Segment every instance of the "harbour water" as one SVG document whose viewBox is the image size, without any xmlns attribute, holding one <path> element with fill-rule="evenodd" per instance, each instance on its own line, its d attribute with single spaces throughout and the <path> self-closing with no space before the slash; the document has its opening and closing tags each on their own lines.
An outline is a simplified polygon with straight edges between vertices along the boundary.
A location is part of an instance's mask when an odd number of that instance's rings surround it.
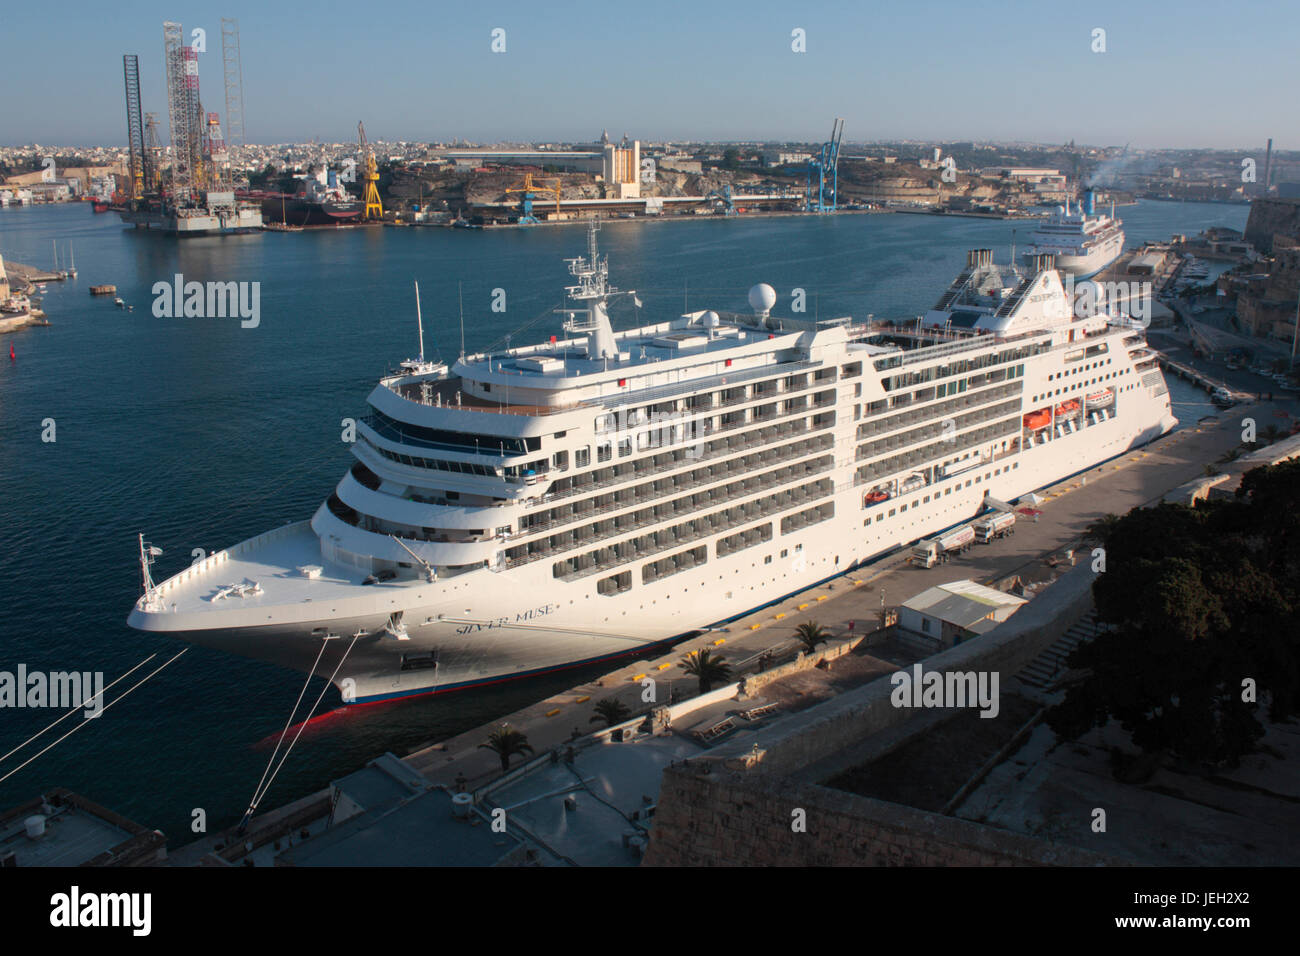
<svg viewBox="0 0 1300 956">
<path fill-rule="evenodd" d="M 427 352 L 454 359 L 462 338 L 457 296 L 464 296 L 464 347 L 471 352 L 533 342 L 559 332 L 564 258 L 584 251 L 582 227 L 471 231 L 378 228 L 172 240 L 127 230 L 111 215 L 94 216 L 87 205 L 12 208 L 0 212 L 0 253 L 34 267 L 49 264 L 52 239 L 74 245 L 79 277 L 50 285 L 43 302 L 53 326 L 10 335 L 17 357 L 0 365 L 0 670 L 102 671 L 109 682 L 154 652 L 139 678 L 186 645 L 127 629 L 125 618 L 139 591 L 136 532 L 165 550 L 155 569 L 161 579 L 190 563 L 195 549 L 215 550 L 285 522 L 309 517 L 350 463 L 342 420 L 363 413 L 365 397 L 379 373 L 417 350 L 412 279 L 420 282 Z M 810 316 L 913 316 L 930 307 L 974 247 L 991 247 L 1004 262 L 1023 223 L 910 215 L 607 223 L 600 238 L 616 286 L 639 291 L 642 322 L 667 318 L 687 307 L 743 310 L 750 285 L 768 281 L 782 296 L 777 311 L 788 311 L 792 289 L 804 288 Z M 271 752 L 261 741 L 280 731 L 303 683 L 299 674 L 193 647 L 186 655 L 97 720 L 68 719 L 57 732 L 84 725 L 62 744 L 0 784 L 0 806 L 12 806 L 54 786 L 66 786 L 186 843 L 193 811 L 202 807 L 213 830 L 239 818 Z M 459 733 L 594 674 L 589 670 L 438 698 L 343 710 L 328 689 L 320 710 L 329 714 L 300 739 L 263 806 L 275 805 L 319 787 L 380 753 Z M 244 328 L 239 318 L 158 318 L 152 313 L 154 283 L 173 283 L 179 273 L 186 281 L 259 282 L 257 325 Z M 1120 209 L 1130 245 L 1217 225 L 1244 228 L 1247 206 L 1145 202 Z M 0 752 L 7 751 L 59 715 L 49 710 L 0 709 Z M 1185 424 L 1215 410 L 1203 393 L 1171 378 L 1176 413 Z M 89 285 L 112 282 L 132 313 L 87 293 Z M 630 303 L 613 312 L 616 328 L 638 320 Z M 47 741 L 0 763 L 0 778 Z M 324 683 L 315 681 L 305 699 L 312 702 Z"/>
</svg>

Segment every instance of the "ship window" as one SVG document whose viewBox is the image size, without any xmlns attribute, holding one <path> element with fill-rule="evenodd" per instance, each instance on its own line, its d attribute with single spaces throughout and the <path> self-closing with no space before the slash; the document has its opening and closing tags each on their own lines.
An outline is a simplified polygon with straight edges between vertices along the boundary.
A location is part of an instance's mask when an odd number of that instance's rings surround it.
<svg viewBox="0 0 1300 956">
<path fill-rule="evenodd" d="M 782 549 L 780 553 L 780 558 L 784 558 L 788 556 L 788 549 Z"/>
<path fill-rule="evenodd" d="M 597 458 L 598 462 L 605 462 L 611 460 L 612 456 L 612 445 L 608 442 L 597 446 Z"/>
<path fill-rule="evenodd" d="M 632 439 L 629 437 L 619 440 L 619 451 L 620 457 L 625 457 L 631 454 L 632 450 Z"/>
<path fill-rule="evenodd" d="M 575 467 L 587 467 L 590 463 L 590 446 L 578 448 L 575 452 Z"/>
<path fill-rule="evenodd" d="M 896 513 L 896 509 L 890 509 L 889 513 L 888 511 L 888 516 L 893 517 Z"/>
<path fill-rule="evenodd" d="M 882 515 L 877 515 L 875 520 L 878 522 L 882 521 L 884 516 Z"/>
</svg>

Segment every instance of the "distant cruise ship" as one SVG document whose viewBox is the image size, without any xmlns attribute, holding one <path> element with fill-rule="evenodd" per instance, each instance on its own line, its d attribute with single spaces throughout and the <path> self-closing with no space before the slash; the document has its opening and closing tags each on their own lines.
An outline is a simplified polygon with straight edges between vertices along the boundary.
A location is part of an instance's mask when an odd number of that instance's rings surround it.
<svg viewBox="0 0 1300 956">
<path fill-rule="evenodd" d="M 1027 272 L 996 266 L 988 249 L 971 251 L 965 269 L 925 318 L 901 326 L 773 315 L 777 294 L 762 283 L 749 291 L 750 313 L 702 311 L 615 333 L 606 306 L 615 295 L 592 228 L 586 256 L 570 260 L 566 337 L 444 364 L 409 359 L 374 387 L 352 451 L 356 461 L 311 520 L 275 529 L 208 557 L 157 585 L 149 574 L 157 549 L 140 540 L 144 592 L 129 615 L 131 626 L 330 677 L 349 701 L 369 701 L 469 687 L 650 649 L 729 620 L 1124 452 L 1174 427 L 1166 385 L 1140 326 L 1106 314 L 1077 318 L 1050 257 L 1038 257 Z"/>
<path fill-rule="evenodd" d="M 1047 254 L 1055 257 L 1056 268 L 1079 279 L 1088 278 L 1100 272 L 1117 259 L 1123 251 L 1124 239 L 1121 220 L 1105 215 L 1095 215 L 1094 210 L 1094 192 L 1089 188 L 1079 209 L 1072 213 L 1068 199 L 1065 206 L 1059 208 L 1056 215 L 1045 220 L 1032 235 L 1029 248 L 1022 260 L 1028 264 L 1036 256 Z"/>
</svg>

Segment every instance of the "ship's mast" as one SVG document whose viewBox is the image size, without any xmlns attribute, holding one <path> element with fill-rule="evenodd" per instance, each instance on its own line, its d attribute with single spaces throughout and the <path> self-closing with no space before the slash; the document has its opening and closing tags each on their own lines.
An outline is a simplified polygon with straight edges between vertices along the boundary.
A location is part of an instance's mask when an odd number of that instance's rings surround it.
<svg viewBox="0 0 1300 956">
<path fill-rule="evenodd" d="M 567 287 L 567 296 L 574 301 L 591 303 L 586 309 L 566 308 L 562 310 L 567 316 L 564 326 L 566 331 L 588 333 L 588 357 L 592 359 L 618 359 L 618 351 L 607 309 L 607 300 L 617 295 L 634 295 L 633 291 L 620 291 L 608 284 L 608 258 L 599 256 L 597 241 L 599 225 L 595 220 L 589 224 L 588 239 L 588 256 L 567 259 L 570 273 L 579 281 L 577 285 Z"/>
<path fill-rule="evenodd" d="M 150 569 L 155 557 L 163 553 L 162 549 L 152 546 L 143 540 L 143 536 L 141 532 L 138 536 L 139 546 L 139 554 L 144 592 L 147 595 L 154 590 L 155 584 L 152 578 Z"/>
<path fill-rule="evenodd" d="M 417 309 L 417 320 L 419 340 L 419 347 L 418 360 L 422 366 L 425 361 L 422 322 L 418 281 L 414 281 Z"/>
</svg>

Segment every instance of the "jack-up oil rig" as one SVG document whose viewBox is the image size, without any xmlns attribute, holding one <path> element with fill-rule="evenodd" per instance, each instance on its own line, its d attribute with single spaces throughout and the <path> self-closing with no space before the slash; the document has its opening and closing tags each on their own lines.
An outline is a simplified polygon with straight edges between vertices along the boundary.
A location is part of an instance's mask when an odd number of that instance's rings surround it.
<svg viewBox="0 0 1300 956">
<path fill-rule="evenodd" d="M 124 55 L 130 194 L 119 213 L 125 223 L 182 236 L 248 232 L 262 228 L 262 214 L 258 205 L 235 199 L 227 140 L 217 112 L 205 112 L 199 97 L 198 53 L 203 52 L 202 44 L 186 45 L 181 23 L 164 22 L 164 64 L 166 73 L 170 147 L 166 152 L 158 146 L 153 124 L 142 121 L 138 55 Z M 242 138 L 242 90 L 237 21 L 223 19 L 222 45 L 226 85 L 227 118 L 235 127 L 231 134 Z M 164 176 L 164 156 L 171 161 Z"/>
</svg>

